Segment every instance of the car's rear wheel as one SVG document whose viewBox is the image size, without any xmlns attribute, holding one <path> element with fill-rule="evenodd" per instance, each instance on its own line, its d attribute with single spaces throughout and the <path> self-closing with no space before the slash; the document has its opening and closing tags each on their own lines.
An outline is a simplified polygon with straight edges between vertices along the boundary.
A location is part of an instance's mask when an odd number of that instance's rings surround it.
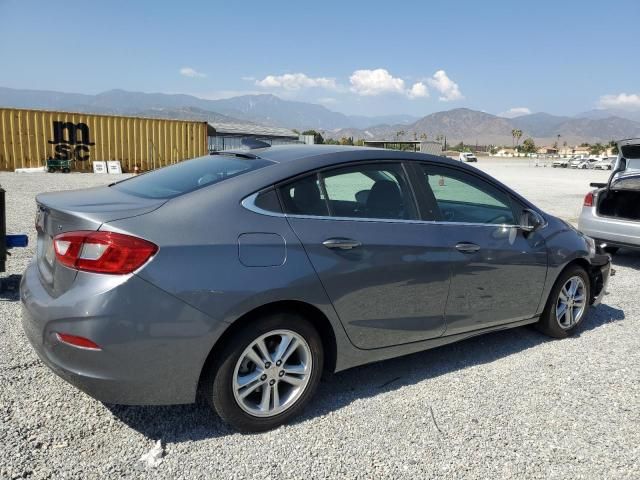
<svg viewBox="0 0 640 480">
<path fill-rule="evenodd" d="M 587 272 L 581 267 L 577 265 L 568 268 L 558 278 L 550 294 L 543 313 L 537 326 L 544 333 L 555 338 L 564 338 L 573 334 L 579 327 L 588 312 L 590 297 L 590 282 Z"/>
<path fill-rule="evenodd" d="M 323 348 L 318 332 L 306 319 L 291 313 L 280 313 L 261 318 L 239 331 L 229 339 L 209 372 L 204 387 L 204 394 L 223 420 L 240 431 L 253 432 L 269 430 L 285 423 L 300 412 L 316 390 L 323 367 Z"/>
</svg>

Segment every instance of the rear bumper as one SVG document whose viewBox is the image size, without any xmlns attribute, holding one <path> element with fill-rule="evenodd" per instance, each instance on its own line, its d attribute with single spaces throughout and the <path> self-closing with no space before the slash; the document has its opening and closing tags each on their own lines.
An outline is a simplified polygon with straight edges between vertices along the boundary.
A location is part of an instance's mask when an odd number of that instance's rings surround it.
<svg viewBox="0 0 640 480">
<path fill-rule="evenodd" d="M 42 286 L 36 264 L 32 263 L 24 273 L 21 285 L 22 321 L 24 331 L 29 341 L 43 362 L 60 377 L 101 402 L 119 404 L 167 404 L 190 403 L 194 401 L 202 367 L 212 346 L 226 325 L 218 322 L 136 276 L 131 276 L 119 285 L 111 289 L 93 287 L 97 282 L 83 282 L 56 298 L 51 297 Z M 100 351 L 78 348 L 59 341 L 55 333 L 66 333 L 91 339 L 101 347 Z"/>
<path fill-rule="evenodd" d="M 631 221 L 609 217 L 598 216 L 595 207 L 584 207 L 578 221 L 578 227 L 580 231 L 593 238 L 606 243 L 611 246 L 618 246 L 630 248 L 640 248 L 640 221 Z"/>
</svg>

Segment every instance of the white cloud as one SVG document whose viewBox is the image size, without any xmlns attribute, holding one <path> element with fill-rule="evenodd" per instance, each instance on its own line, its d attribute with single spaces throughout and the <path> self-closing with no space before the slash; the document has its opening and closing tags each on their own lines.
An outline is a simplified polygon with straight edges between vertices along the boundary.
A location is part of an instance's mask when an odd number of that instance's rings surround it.
<svg viewBox="0 0 640 480">
<path fill-rule="evenodd" d="M 610 94 L 601 96 L 598 104 L 602 108 L 616 108 L 632 110 L 640 110 L 640 94 L 631 94 L 621 93 L 617 95 Z"/>
<path fill-rule="evenodd" d="M 504 112 L 499 113 L 498 115 L 505 118 L 514 118 L 525 115 L 528 115 L 532 113 L 530 109 L 526 107 L 514 107 Z"/>
<path fill-rule="evenodd" d="M 422 82 L 417 82 L 408 90 L 407 94 L 409 98 L 413 98 L 428 97 L 429 95 L 428 89 L 426 85 Z"/>
<path fill-rule="evenodd" d="M 206 74 L 199 72 L 196 70 L 190 67 L 184 67 L 179 70 L 179 73 L 183 76 L 191 78 L 202 77 L 200 78 L 206 77 Z"/>
<path fill-rule="evenodd" d="M 335 79 L 331 78 L 323 77 L 312 78 L 303 73 L 296 73 L 294 74 L 272 75 L 267 75 L 264 79 L 255 81 L 255 85 L 265 88 L 281 88 L 287 90 L 299 90 L 303 88 L 310 88 L 315 87 L 331 89 L 336 89 L 337 87 Z"/>
<path fill-rule="evenodd" d="M 439 101 L 452 101 L 459 100 L 464 98 L 459 88 L 458 84 L 449 78 L 444 70 L 437 70 L 432 77 L 427 80 L 429 85 L 440 93 Z"/>
<path fill-rule="evenodd" d="M 369 96 L 379 95 L 385 93 L 405 93 L 404 80 L 400 78 L 393 77 L 386 69 L 379 68 L 374 70 L 363 69 L 354 71 L 350 77 L 351 91 L 360 95 Z"/>
<path fill-rule="evenodd" d="M 412 99 L 427 97 L 429 96 L 427 85 L 422 82 L 417 82 L 407 89 L 405 87 L 405 81 L 401 78 L 392 76 L 386 69 L 380 68 L 374 70 L 364 69 L 354 71 L 350 77 L 351 91 L 359 95 L 366 96 L 375 96 L 388 93 L 402 94 Z"/>
</svg>

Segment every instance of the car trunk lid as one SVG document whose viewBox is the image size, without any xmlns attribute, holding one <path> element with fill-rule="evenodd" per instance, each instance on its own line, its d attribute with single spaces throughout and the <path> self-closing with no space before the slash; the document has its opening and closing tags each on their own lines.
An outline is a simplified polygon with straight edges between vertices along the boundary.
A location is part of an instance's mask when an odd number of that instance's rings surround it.
<svg viewBox="0 0 640 480">
<path fill-rule="evenodd" d="M 36 198 L 37 206 L 36 218 L 37 240 L 37 250 L 36 259 L 42 283 L 52 296 L 56 297 L 65 292 L 73 283 L 77 275 L 77 271 L 63 266 L 56 261 L 53 243 L 53 238 L 60 233 L 82 230 L 98 230 L 103 223 L 142 215 L 158 208 L 167 200 L 140 198 L 109 187 L 100 187 L 90 189 L 39 194 Z"/>
<path fill-rule="evenodd" d="M 612 217 L 627 220 L 640 221 L 640 171 L 629 173 L 625 171 L 611 179 L 608 187 L 599 191 L 596 206 L 596 212 L 601 216 Z"/>
</svg>

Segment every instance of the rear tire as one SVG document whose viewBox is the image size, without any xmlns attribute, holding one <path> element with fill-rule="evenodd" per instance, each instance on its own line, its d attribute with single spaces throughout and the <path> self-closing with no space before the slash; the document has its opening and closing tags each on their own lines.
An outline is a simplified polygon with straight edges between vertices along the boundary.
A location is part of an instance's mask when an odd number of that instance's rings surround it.
<svg viewBox="0 0 640 480">
<path fill-rule="evenodd" d="M 217 359 L 205 374 L 203 389 L 204 396 L 223 420 L 236 429 L 243 432 L 258 432 L 273 429 L 287 422 L 301 412 L 317 389 L 323 368 L 324 356 L 321 339 L 315 327 L 303 317 L 292 313 L 277 313 L 260 318 L 240 330 L 227 340 L 221 351 L 216 354 Z M 267 351 L 261 350 L 265 346 Z"/>
<path fill-rule="evenodd" d="M 573 334 L 577 331 L 589 311 L 590 291 L 590 282 L 587 272 L 580 266 L 576 265 L 568 268 L 561 273 L 553 287 L 542 315 L 536 326 L 542 333 L 554 338 L 565 338 Z"/>
</svg>

